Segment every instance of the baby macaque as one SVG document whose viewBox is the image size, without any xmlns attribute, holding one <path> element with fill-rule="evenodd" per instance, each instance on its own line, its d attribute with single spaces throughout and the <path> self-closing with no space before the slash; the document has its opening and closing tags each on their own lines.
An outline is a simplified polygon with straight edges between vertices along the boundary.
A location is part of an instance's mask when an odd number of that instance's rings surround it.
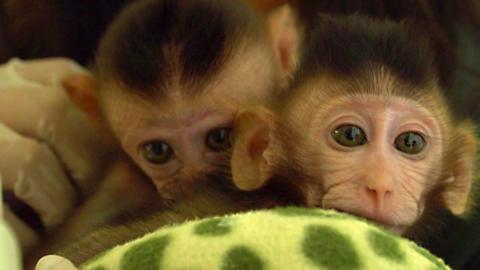
<svg viewBox="0 0 480 270">
<path fill-rule="evenodd" d="M 279 179 L 292 182 L 303 197 L 305 206 L 335 209 L 367 218 L 395 232 L 419 241 L 427 237 L 441 225 L 444 211 L 459 215 L 466 211 L 473 183 L 476 142 L 473 125 L 469 121 L 456 119 L 450 111 L 434 65 L 434 53 L 424 36 L 407 24 L 375 20 L 356 15 L 343 17 L 320 16 L 306 34 L 304 46 L 291 87 L 285 96 L 269 109 L 253 109 L 239 114 L 235 121 L 233 151 L 231 164 L 234 183 L 242 190 L 254 190 Z"/>
<path fill-rule="evenodd" d="M 196 185 L 209 179 L 230 176 L 230 130 L 237 111 L 245 106 L 264 102 L 284 89 L 293 69 L 297 45 L 296 33 L 292 31 L 293 16 L 288 9 L 281 9 L 265 19 L 240 1 L 190 0 L 147 0 L 133 2 L 115 20 L 106 33 L 98 49 L 94 77 L 82 76 L 65 81 L 64 85 L 73 101 L 86 112 L 102 131 L 116 141 L 128 158 L 119 157 L 120 163 L 92 196 L 71 219 L 54 242 L 55 249 L 92 230 L 130 212 L 143 212 L 145 208 L 162 209 L 175 205 L 186 197 L 181 194 L 191 186 Z M 136 172 L 132 165 L 130 160 L 142 170 Z M 150 191 L 146 182 L 144 178 L 151 180 Z M 156 191 L 161 197 L 152 196 L 151 191 Z M 209 213 L 214 215 L 218 212 L 212 209 Z"/>
<path fill-rule="evenodd" d="M 191 0 L 176 1 L 170 0 L 148 0 L 135 2 L 123 11 L 107 31 L 98 50 L 96 72 L 98 93 L 97 98 L 102 117 L 125 152 L 152 180 L 159 192 L 164 196 L 169 197 L 168 190 L 178 183 L 200 181 L 205 175 L 216 171 L 216 167 L 228 164 L 229 136 L 233 119 L 238 109 L 247 104 L 254 104 L 265 101 L 285 85 L 293 65 L 295 42 L 288 30 L 275 32 L 276 36 L 269 39 L 264 21 L 244 4 L 235 1 Z M 286 16 L 280 12 L 274 20 L 284 21 Z"/>
<path fill-rule="evenodd" d="M 87 112 L 100 128 L 107 128 L 118 145 L 152 182 L 164 201 L 176 200 L 177 185 L 186 185 L 203 181 L 215 175 L 229 174 L 230 132 L 233 119 L 240 107 L 261 103 L 285 88 L 293 67 L 297 46 L 297 31 L 292 31 L 293 17 L 289 9 L 282 9 L 274 13 L 265 20 L 240 1 L 190 0 L 146 0 L 133 2 L 117 17 L 104 36 L 97 53 L 94 83 L 90 76 L 67 81 L 65 85 L 74 101 Z M 134 192 L 132 178 L 127 181 L 115 181 L 112 177 L 110 187 L 117 185 L 122 192 L 114 194 L 97 193 L 103 203 L 90 203 L 91 209 L 83 212 L 92 213 L 112 206 L 109 202 L 143 194 Z"/>
</svg>

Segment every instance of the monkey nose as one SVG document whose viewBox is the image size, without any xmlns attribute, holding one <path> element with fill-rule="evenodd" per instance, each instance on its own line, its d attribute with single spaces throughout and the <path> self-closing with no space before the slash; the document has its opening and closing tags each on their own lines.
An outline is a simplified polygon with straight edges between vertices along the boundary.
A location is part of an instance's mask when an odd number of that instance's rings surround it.
<svg viewBox="0 0 480 270">
<path fill-rule="evenodd" d="M 204 169 L 204 167 L 202 164 L 192 163 L 187 165 L 184 171 L 185 174 L 190 177 L 194 177 L 201 173 Z"/>
<path fill-rule="evenodd" d="M 365 188 L 365 192 L 367 196 L 367 199 L 372 206 L 373 210 L 380 211 L 384 210 L 386 202 L 388 201 L 392 194 L 392 189 L 386 186 L 380 185 L 367 185 Z"/>
</svg>

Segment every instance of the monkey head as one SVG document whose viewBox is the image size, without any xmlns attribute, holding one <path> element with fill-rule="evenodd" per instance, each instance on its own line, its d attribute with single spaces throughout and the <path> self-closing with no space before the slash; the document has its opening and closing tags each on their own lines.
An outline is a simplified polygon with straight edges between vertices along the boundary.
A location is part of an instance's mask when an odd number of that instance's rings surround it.
<svg viewBox="0 0 480 270">
<path fill-rule="evenodd" d="M 183 1 L 165 0 L 136 1 L 122 12 L 106 32 L 97 53 L 95 75 L 97 81 L 95 99 L 103 126 L 108 126 L 115 139 L 129 156 L 152 180 L 161 193 L 176 183 L 198 180 L 219 170 L 229 173 L 230 131 L 236 112 L 245 105 L 261 103 L 284 88 L 293 67 L 296 50 L 296 32 L 292 31 L 293 15 L 290 9 L 280 8 L 264 19 L 240 1 L 188 0 Z"/>
<path fill-rule="evenodd" d="M 436 210 L 445 209 L 455 214 L 462 214 L 466 208 L 472 185 L 476 144 L 472 123 L 454 118 L 444 97 L 433 63 L 433 57 L 428 43 L 404 23 L 374 20 L 355 15 L 337 18 L 321 17 L 307 44 L 288 93 L 268 109 L 254 109 L 238 115 L 234 129 L 235 139 L 232 157 L 232 172 L 235 185 L 244 190 L 257 189 L 276 179 L 288 179 L 303 196 L 305 206 L 330 208 L 362 216 L 401 234 L 411 231 Z"/>
</svg>

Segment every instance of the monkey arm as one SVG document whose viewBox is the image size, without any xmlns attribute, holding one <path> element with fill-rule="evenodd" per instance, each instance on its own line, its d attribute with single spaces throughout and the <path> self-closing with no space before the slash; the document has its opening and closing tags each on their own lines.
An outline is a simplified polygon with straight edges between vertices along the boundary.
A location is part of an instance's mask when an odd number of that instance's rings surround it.
<svg viewBox="0 0 480 270">
<path fill-rule="evenodd" d="M 106 169 L 106 176 L 96 188 L 96 192 L 91 195 L 80 207 L 73 212 L 66 222 L 49 231 L 44 239 L 49 239 L 26 257 L 27 269 L 31 269 L 38 258 L 53 251 L 61 249 L 82 238 L 101 227 L 116 223 L 119 220 L 129 215 L 139 215 L 139 213 L 147 212 L 156 207 L 160 199 L 157 192 L 149 181 L 145 177 L 132 163 L 124 159 L 120 158 L 113 162 L 110 167 Z"/>
</svg>

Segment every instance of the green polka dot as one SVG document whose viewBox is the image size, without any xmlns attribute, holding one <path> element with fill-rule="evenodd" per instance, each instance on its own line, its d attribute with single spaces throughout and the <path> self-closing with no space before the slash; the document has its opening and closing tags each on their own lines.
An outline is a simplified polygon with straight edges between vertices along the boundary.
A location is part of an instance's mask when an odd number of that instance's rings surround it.
<svg viewBox="0 0 480 270">
<path fill-rule="evenodd" d="M 273 210 L 274 212 L 283 216 L 297 217 L 300 216 L 311 217 L 332 218 L 344 219 L 349 217 L 348 215 L 339 213 L 319 211 L 315 209 L 304 208 L 294 207 L 284 207 L 282 208 L 277 208 Z"/>
<path fill-rule="evenodd" d="M 103 266 L 97 266 L 91 269 L 92 270 L 107 270 L 107 268 Z"/>
<path fill-rule="evenodd" d="M 194 234 L 202 236 L 223 236 L 231 232 L 231 227 L 228 221 L 230 219 L 226 218 L 213 218 L 204 221 L 200 223 L 194 227 Z"/>
<path fill-rule="evenodd" d="M 164 251 L 168 245 L 170 241 L 170 237 L 167 235 L 146 240 L 135 245 L 125 252 L 122 259 L 120 263 L 120 270 L 136 270 L 140 269 L 149 270 L 160 270 L 162 269 L 161 265 Z"/>
<path fill-rule="evenodd" d="M 405 263 L 405 254 L 401 249 L 399 245 L 398 240 L 391 236 L 383 232 L 375 230 L 370 230 L 367 234 L 367 239 L 370 246 L 377 255 L 398 263 Z"/>
<path fill-rule="evenodd" d="M 344 235 L 329 226 L 319 225 L 309 225 L 306 229 L 302 245 L 302 250 L 305 256 L 313 263 L 320 268 L 325 269 L 340 269 L 345 270 L 354 269 L 356 270 L 361 269 L 361 263 L 358 255 L 354 248 L 352 241 Z"/>
<path fill-rule="evenodd" d="M 230 249 L 225 255 L 222 262 L 221 270 L 261 270 L 265 268 L 262 260 L 255 252 L 248 248 L 244 246 L 237 246 Z"/>
<path fill-rule="evenodd" d="M 418 246 L 417 244 L 411 243 L 411 247 L 416 251 L 427 259 L 437 267 L 434 269 L 441 270 L 448 270 L 448 269 L 440 259 L 436 257 L 427 250 Z"/>
</svg>

